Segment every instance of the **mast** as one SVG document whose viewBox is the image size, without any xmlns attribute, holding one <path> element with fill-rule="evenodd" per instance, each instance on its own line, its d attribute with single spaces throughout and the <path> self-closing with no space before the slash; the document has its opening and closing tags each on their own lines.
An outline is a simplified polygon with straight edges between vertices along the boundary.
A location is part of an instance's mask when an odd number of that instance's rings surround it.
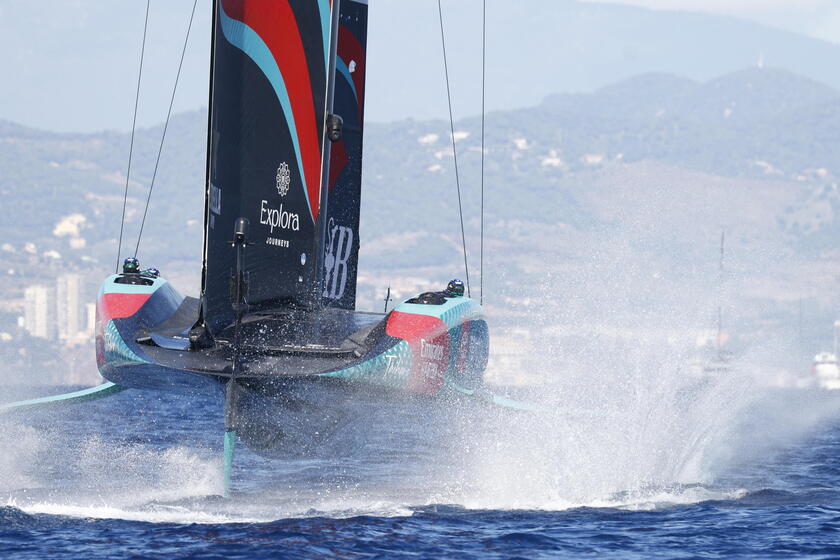
<svg viewBox="0 0 840 560">
<path fill-rule="evenodd" d="M 208 115 L 206 148 L 204 214 L 205 237 L 203 237 L 201 282 L 200 297 L 203 303 L 205 294 L 208 250 L 208 236 L 206 235 L 210 213 L 211 150 L 213 126 L 213 85 L 218 8 L 218 0 L 212 0 L 211 5 L 212 14 L 211 19 L 211 38 L 208 95 Z M 199 307 L 199 317 L 196 324 L 203 326 L 204 322 L 204 304 Z"/>
<path fill-rule="evenodd" d="M 327 213 L 330 187 L 329 180 L 331 145 L 334 140 L 330 138 L 329 128 L 339 126 L 338 132 L 340 136 L 340 117 L 333 115 L 334 107 L 336 72 L 336 66 L 341 0 L 332 0 L 332 14 L 327 82 L 327 96 L 324 120 L 326 124 L 323 133 L 322 146 L 321 189 L 319 206 L 320 210 L 318 217 L 318 234 L 315 238 L 313 251 L 317 258 L 316 268 L 317 272 L 317 279 L 312 292 L 310 307 L 321 307 L 323 287 L 325 276 L 326 243 L 327 235 Z"/>
<path fill-rule="evenodd" d="M 721 233 L 719 267 L 718 285 L 717 326 L 717 337 L 716 342 L 718 359 L 722 359 L 722 310 L 723 288 L 724 262 L 725 229 Z"/>
</svg>

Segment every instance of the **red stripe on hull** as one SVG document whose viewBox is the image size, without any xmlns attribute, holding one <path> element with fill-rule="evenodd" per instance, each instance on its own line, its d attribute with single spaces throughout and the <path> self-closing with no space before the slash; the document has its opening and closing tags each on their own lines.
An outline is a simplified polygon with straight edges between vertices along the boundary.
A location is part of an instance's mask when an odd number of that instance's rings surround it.
<svg viewBox="0 0 840 560">
<path fill-rule="evenodd" d="M 105 293 L 100 300 L 98 312 L 98 320 L 102 323 L 112 319 L 123 318 L 134 315 L 150 298 L 152 294 Z"/>
<path fill-rule="evenodd" d="M 406 389 L 412 392 L 427 395 L 434 395 L 439 392 L 443 384 L 445 374 L 449 359 L 449 334 L 444 322 L 439 318 L 423 315 L 394 311 L 390 314 L 386 328 L 386 335 L 406 340 L 412 349 L 413 359 L 412 371 L 407 384 Z"/>
<path fill-rule="evenodd" d="M 105 363 L 104 338 L 105 326 L 109 320 L 129 317 L 137 313 L 150 298 L 151 294 L 105 293 L 98 299 L 96 311 L 97 315 L 96 320 L 95 347 L 97 364 L 101 367 Z"/>
</svg>

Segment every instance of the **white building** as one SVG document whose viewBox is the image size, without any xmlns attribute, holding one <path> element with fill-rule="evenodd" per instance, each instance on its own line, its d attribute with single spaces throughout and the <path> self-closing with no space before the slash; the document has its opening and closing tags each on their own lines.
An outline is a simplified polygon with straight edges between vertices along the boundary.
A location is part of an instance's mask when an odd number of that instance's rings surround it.
<svg viewBox="0 0 840 560">
<path fill-rule="evenodd" d="M 56 285 L 56 314 L 59 339 L 66 342 L 75 340 L 82 327 L 80 299 L 81 283 L 81 277 L 77 274 L 66 274 L 57 278 Z"/>
<path fill-rule="evenodd" d="M 92 303 L 85 303 L 86 313 L 86 323 L 85 332 L 90 333 L 95 333 L 96 313 L 96 304 Z"/>
<path fill-rule="evenodd" d="M 55 332 L 55 323 L 52 319 L 51 313 L 54 308 L 54 294 L 52 290 L 46 286 L 40 285 L 34 285 L 26 288 L 24 296 L 25 303 L 24 318 L 24 327 L 31 336 L 40 338 L 49 339 L 54 338 Z"/>
</svg>

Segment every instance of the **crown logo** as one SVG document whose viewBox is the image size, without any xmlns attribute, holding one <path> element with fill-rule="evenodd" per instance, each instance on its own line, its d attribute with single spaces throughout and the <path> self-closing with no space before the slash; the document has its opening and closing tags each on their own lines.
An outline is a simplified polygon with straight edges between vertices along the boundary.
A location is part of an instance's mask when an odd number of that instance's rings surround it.
<svg viewBox="0 0 840 560">
<path fill-rule="evenodd" d="M 276 184 L 278 193 L 281 197 L 285 197 L 289 190 L 291 182 L 290 169 L 287 163 L 283 161 L 277 169 L 276 178 Z"/>
</svg>

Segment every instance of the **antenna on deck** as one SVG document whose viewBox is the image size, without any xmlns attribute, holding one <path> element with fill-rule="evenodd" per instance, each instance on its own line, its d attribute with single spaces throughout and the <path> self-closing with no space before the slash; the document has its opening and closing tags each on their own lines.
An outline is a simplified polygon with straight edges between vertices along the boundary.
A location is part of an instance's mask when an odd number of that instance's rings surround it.
<svg viewBox="0 0 840 560">
<path fill-rule="evenodd" d="M 385 302 L 384 311 L 387 315 L 387 311 L 390 298 L 390 284 L 387 288 L 386 296 L 384 302 Z"/>
<path fill-rule="evenodd" d="M 231 304 L 234 312 L 235 320 L 232 365 L 232 371 L 225 387 L 224 414 L 224 493 L 227 498 L 230 492 L 230 484 L 238 423 L 236 414 L 240 397 L 241 390 L 236 380 L 237 375 L 241 372 L 242 348 L 242 338 L 241 327 L 242 319 L 247 311 L 248 284 L 245 269 L 245 247 L 254 244 L 248 241 L 249 220 L 241 216 L 235 221 L 234 235 L 231 244 L 236 252 L 236 268 L 230 286 Z"/>
<path fill-rule="evenodd" d="M 724 262 L 725 230 L 721 230 L 720 253 L 718 287 L 718 307 L 717 312 L 718 316 L 717 327 L 717 338 L 716 342 L 718 358 L 721 358 L 722 354 L 722 309 Z"/>
<path fill-rule="evenodd" d="M 248 283 L 245 274 L 245 248 L 253 243 L 249 242 L 247 238 L 249 225 L 249 220 L 243 217 L 236 219 L 233 239 L 231 243 L 236 252 L 236 267 L 234 275 L 231 280 L 231 302 L 235 318 L 233 372 L 233 377 L 240 372 L 241 364 L 241 321 L 247 310 Z"/>
</svg>

